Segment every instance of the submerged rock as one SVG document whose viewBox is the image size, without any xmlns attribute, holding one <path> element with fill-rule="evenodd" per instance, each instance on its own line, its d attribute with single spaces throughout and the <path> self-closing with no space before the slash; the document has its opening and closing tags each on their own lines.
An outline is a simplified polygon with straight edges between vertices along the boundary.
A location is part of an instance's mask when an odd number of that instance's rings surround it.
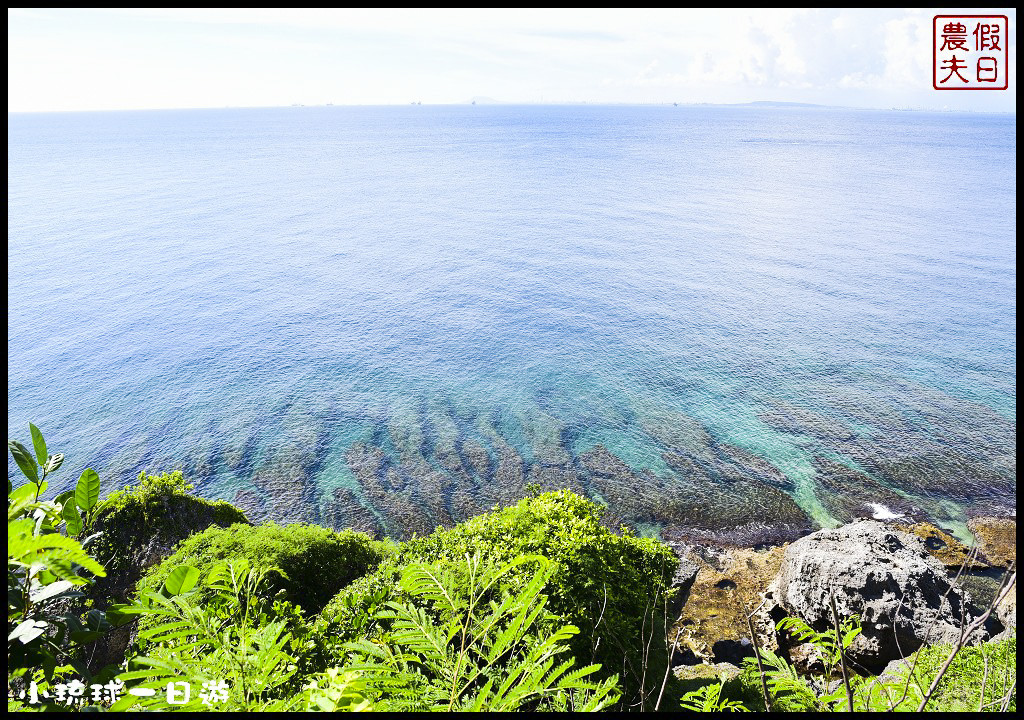
<svg viewBox="0 0 1024 720">
<path fill-rule="evenodd" d="M 722 457 L 737 468 L 743 478 L 754 478 L 784 490 L 793 490 L 793 483 L 786 475 L 767 460 L 744 449 L 730 444 L 719 444 L 715 447 Z"/>
<path fill-rule="evenodd" d="M 834 596 L 840 618 L 859 615 L 862 631 L 849 650 L 850 660 L 871 671 L 879 671 L 890 661 L 910 654 L 924 643 L 947 643 L 956 641 L 963 626 L 971 621 L 969 607 L 967 616 L 962 612 L 969 600 L 959 588 L 952 587 L 943 565 L 929 554 L 923 540 L 875 521 L 863 520 L 832 530 L 821 530 L 793 543 L 786 548 L 780 569 L 766 592 L 768 617 L 776 621 L 788 615 L 799 617 L 820 631 L 833 627 L 829 598 Z M 993 621 L 970 638 L 971 642 L 981 642 L 1000 627 Z"/>
<path fill-rule="evenodd" d="M 405 488 L 405 481 L 396 468 L 389 466 L 387 457 L 380 448 L 363 443 L 353 443 L 346 456 L 350 470 L 360 483 L 365 495 L 384 516 L 388 526 L 389 533 L 402 540 L 414 534 L 428 535 L 436 526 L 425 511 L 413 499 L 411 491 Z M 396 484 L 402 488 L 395 490 Z"/>
<path fill-rule="evenodd" d="M 709 449 L 712 443 L 711 437 L 700 421 L 687 414 L 663 408 L 645 408 L 638 414 L 640 423 L 645 432 L 665 447 L 677 452 L 690 454 L 711 459 Z"/>
<path fill-rule="evenodd" d="M 383 534 L 383 528 L 374 514 L 360 502 L 355 493 L 350 488 L 336 488 L 332 494 L 323 513 L 324 524 L 337 531 L 348 529 L 366 533 L 372 537 L 379 539 Z"/>
<path fill-rule="evenodd" d="M 316 485 L 310 473 L 311 463 L 295 447 L 285 447 L 270 462 L 260 467 L 252 477 L 252 482 L 264 494 L 264 516 L 279 523 L 317 522 Z"/>
<path fill-rule="evenodd" d="M 741 478 L 729 483 L 719 482 L 706 470 L 679 456 L 665 454 L 666 463 L 681 473 L 671 492 L 656 498 L 656 519 L 664 524 L 664 539 L 747 547 L 779 544 L 805 535 L 814 528 L 810 518 L 789 495 L 775 487 L 754 477 Z"/>
<path fill-rule="evenodd" d="M 581 496 L 586 496 L 586 492 L 576 471 L 570 468 L 550 467 L 535 465 L 531 465 L 527 475 L 527 484 L 537 484 L 544 493 L 564 489 L 568 489 Z"/>
<path fill-rule="evenodd" d="M 624 462 L 600 444 L 579 456 L 579 464 L 589 475 L 590 486 L 602 497 L 608 508 L 607 523 L 609 527 L 616 528 L 622 524 L 631 525 L 658 522 L 658 503 L 669 491 L 661 479 L 648 472 L 636 473 Z"/>
<path fill-rule="evenodd" d="M 758 414 L 760 420 L 774 429 L 785 433 L 807 435 L 828 441 L 837 441 L 853 439 L 854 434 L 846 424 L 836 418 L 823 415 L 805 408 L 795 406 L 780 399 L 772 399 L 772 410 Z"/>
<path fill-rule="evenodd" d="M 662 536 L 667 540 L 696 543 L 745 546 L 776 544 L 797 538 L 813 529 L 811 520 L 792 498 L 773 484 L 761 479 L 766 476 L 784 476 L 771 465 L 737 448 L 730 449 L 731 456 L 744 462 L 750 473 L 715 456 L 709 466 L 698 457 L 676 453 L 663 453 L 663 460 L 673 471 L 672 476 L 660 477 L 648 471 L 637 473 L 604 447 L 599 445 L 579 457 L 580 465 L 590 473 L 590 484 L 604 499 L 614 520 L 628 524 L 655 523 L 663 526 Z M 722 475 L 723 466 L 732 470 L 729 475 Z"/>
<path fill-rule="evenodd" d="M 586 451 L 579 456 L 579 462 L 590 474 L 627 481 L 635 476 L 627 464 L 602 445 L 598 444 L 590 450 Z"/>
<path fill-rule="evenodd" d="M 262 496 L 251 490 L 243 489 L 237 491 L 231 503 L 244 512 L 251 522 L 258 524 L 262 523 L 268 519 Z"/>
<path fill-rule="evenodd" d="M 841 523 L 847 523 L 857 519 L 870 517 L 880 519 L 878 515 L 885 513 L 893 517 L 908 521 L 921 517 L 924 512 L 901 495 L 883 486 L 867 475 L 833 460 L 817 457 L 814 462 L 817 497 L 832 517 Z"/>
<path fill-rule="evenodd" d="M 462 452 L 469 467 L 479 480 L 484 481 L 489 481 L 492 476 L 492 466 L 491 459 L 486 449 L 480 444 L 474 440 L 465 440 L 462 446 Z"/>
<path fill-rule="evenodd" d="M 898 458 L 891 460 L 874 456 L 866 458 L 862 464 L 892 486 L 918 496 L 947 498 L 969 507 L 988 508 L 1002 506 L 1015 507 L 1016 480 L 1005 476 L 989 465 L 952 450 L 938 448 L 930 453 L 913 450 Z"/>
<path fill-rule="evenodd" d="M 521 427 L 523 435 L 529 443 L 537 463 L 542 465 L 565 466 L 570 465 L 571 457 L 562 440 L 565 427 L 557 418 L 540 411 L 525 413 L 514 413 Z"/>
</svg>

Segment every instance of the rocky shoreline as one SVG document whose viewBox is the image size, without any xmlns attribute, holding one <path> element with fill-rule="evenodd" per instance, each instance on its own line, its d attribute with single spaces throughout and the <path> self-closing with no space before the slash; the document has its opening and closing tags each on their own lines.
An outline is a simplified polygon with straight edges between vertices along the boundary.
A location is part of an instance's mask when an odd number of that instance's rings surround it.
<svg viewBox="0 0 1024 720">
<path fill-rule="evenodd" d="M 754 655 L 748 614 L 760 645 L 789 658 L 799 669 L 811 670 L 815 661 L 809 648 L 775 629 L 777 621 L 787 616 L 799 617 L 819 631 L 831 628 L 830 598 L 834 598 L 840 617 L 860 616 L 862 632 L 850 650 L 850 659 L 865 672 L 879 673 L 891 662 L 910 655 L 923 644 L 949 643 L 991 603 L 1006 568 L 1016 563 L 1016 520 L 988 516 L 971 520 L 970 528 L 976 539 L 976 547 L 968 547 L 930 523 L 903 524 L 861 518 L 838 528 L 819 530 L 795 541 L 762 548 L 669 542 L 681 562 L 674 582 L 680 591 L 678 618 L 669 635 L 679 640 L 672 659 L 677 678 L 733 677 L 743 659 Z M 969 641 L 978 642 L 1016 630 L 1015 587 Z"/>
</svg>

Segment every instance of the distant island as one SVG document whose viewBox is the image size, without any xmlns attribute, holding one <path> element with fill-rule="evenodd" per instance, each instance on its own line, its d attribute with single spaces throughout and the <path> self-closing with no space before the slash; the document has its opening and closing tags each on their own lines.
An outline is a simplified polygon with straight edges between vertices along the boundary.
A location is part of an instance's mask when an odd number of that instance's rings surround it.
<svg viewBox="0 0 1024 720">
<path fill-rule="evenodd" d="M 811 103 L 792 102 L 780 101 L 755 101 L 746 103 L 736 103 L 732 105 L 741 105 L 763 107 L 788 107 L 811 108 L 828 108 L 833 106 Z"/>
</svg>

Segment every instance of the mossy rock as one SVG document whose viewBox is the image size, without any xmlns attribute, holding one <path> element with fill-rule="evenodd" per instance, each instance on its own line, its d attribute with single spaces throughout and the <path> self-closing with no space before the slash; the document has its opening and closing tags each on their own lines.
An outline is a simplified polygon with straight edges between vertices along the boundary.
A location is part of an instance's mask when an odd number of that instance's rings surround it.
<svg viewBox="0 0 1024 720">
<path fill-rule="evenodd" d="M 761 604 L 761 596 L 781 567 L 784 545 L 763 551 L 741 548 L 728 549 L 711 562 L 699 561 L 700 567 L 676 628 L 680 633 L 680 647 L 708 663 L 724 661 L 738 663 L 744 657 L 754 655 L 747 619 L 748 613 Z"/>
<path fill-rule="evenodd" d="M 111 494 L 97 509 L 93 529 L 101 533 L 91 548 L 96 558 L 106 568 L 107 576 L 98 581 L 92 594 L 102 601 L 125 602 L 145 570 L 169 555 L 180 541 L 213 525 L 225 527 L 233 524 L 249 522 L 243 512 L 227 502 L 205 500 L 189 493 L 193 486 L 187 484 L 180 471 L 153 476 L 140 472 L 137 484 Z"/>
<path fill-rule="evenodd" d="M 929 553 L 938 560 L 949 570 L 957 570 L 966 563 L 969 570 L 989 567 L 983 556 L 976 553 L 971 558 L 971 549 L 944 531 L 930 523 L 920 522 L 908 525 L 900 524 L 893 525 L 897 529 L 915 535 L 923 540 Z"/>
<path fill-rule="evenodd" d="M 1016 524 L 1015 519 L 1005 518 L 980 517 L 971 519 L 968 523 L 968 527 L 977 539 L 981 550 L 992 565 L 999 567 L 1007 567 L 1016 559 Z"/>
<path fill-rule="evenodd" d="M 695 691 L 707 685 L 721 683 L 727 692 L 738 687 L 742 670 L 734 664 L 723 662 L 713 664 L 703 663 L 692 665 L 680 665 L 673 668 L 672 673 L 678 684 L 678 690 L 682 693 Z"/>
</svg>

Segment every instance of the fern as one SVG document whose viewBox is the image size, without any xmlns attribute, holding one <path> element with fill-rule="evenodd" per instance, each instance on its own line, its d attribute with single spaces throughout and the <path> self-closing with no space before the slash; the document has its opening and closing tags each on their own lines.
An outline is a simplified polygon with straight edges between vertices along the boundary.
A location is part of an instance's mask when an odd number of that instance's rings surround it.
<svg viewBox="0 0 1024 720">
<path fill-rule="evenodd" d="M 773 709 L 787 711 L 830 711 L 847 708 L 846 686 L 835 679 L 836 671 L 843 659 L 843 654 L 861 632 L 858 618 L 854 616 L 843 620 L 838 630 L 831 628 L 821 632 L 817 631 L 800 618 L 788 617 L 781 620 L 777 625 L 778 630 L 789 632 L 802 642 L 812 644 L 821 658 L 824 668 L 824 675 L 820 678 L 802 676 L 785 659 L 762 647 L 758 652 L 764 672 L 764 680 L 771 695 Z M 874 703 L 879 703 L 878 689 L 865 691 L 867 680 L 851 673 L 847 679 L 854 697 L 874 698 Z M 758 672 L 757 660 L 749 658 L 744 662 L 749 672 Z"/>
<path fill-rule="evenodd" d="M 132 612 L 149 617 L 149 625 L 139 633 L 140 644 L 148 653 L 132 660 L 133 669 L 118 676 L 121 681 L 136 687 L 162 690 L 169 682 L 186 681 L 194 688 L 207 687 L 220 681 L 227 682 L 227 699 L 215 705 L 198 693 L 183 704 L 168 705 L 162 692 L 147 698 L 128 695 L 115 705 L 114 709 L 122 710 L 137 704 L 147 709 L 206 710 L 283 710 L 312 699 L 305 695 L 283 701 L 275 696 L 296 672 L 295 663 L 286 649 L 291 639 L 286 619 L 270 619 L 264 611 L 261 590 L 271 569 L 255 570 L 240 561 L 215 567 L 207 576 L 203 593 L 191 589 L 173 595 L 166 583 L 162 592 L 142 592 Z M 329 678 L 326 687 L 333 687 Z"/>
<path fill-rule="evenodd" d="M 387 630 L 378 642 L 363 640 L 346 644 L 353 660 L 347 668 L 362 674 L 368 691 L 376 695 L 375 708 L 396 711 L 508 711 L 546 707 L 567 710 L 600 710 L 619 699 L 615 676 L 598 684 L 589 679 L 601 666 L 574 667 L 575 661 L 565 655 L 569 641 L 579 630 L 569 624 L 545 631 L 554 617 L 546 611 L 546 598 L 542 592 L 554 569 L 552 563 L 539 556 L 521 556 L 508 563 L 496 564 L 466 555 L 465 563 L 454 567 L 444 563 L 407 565 L 399 583 L 409 600 L 388 602 L 375 618 Z M 534 572 L 514 590 L 499 590 L 521 566 L 534 566 Z"/>
<path fill-rule="evenodd" d="M 806 679 L 800 676 L 794 667 L 789 664 L 785 659 L 766 649 L 759 650 L 761 661 L 765 668 L 765 679 L 772 696 L 773 705 L 786 710 L 820 710 L 824 709 L 819 702 L 817 695 Z M 748 658 L 747 663 L 754 662 Z"/>
<path fill-rule="evenodd" d="M 716 685 L 706 685 L 694 691 L 685 694 L 680 700 L 680 705 L 682 709 L 694 712 L 717 712 L 730 711 L 745 712 L 749 710 L 739 701 L 722 698 L 723 683 Z"/>
</svg>

